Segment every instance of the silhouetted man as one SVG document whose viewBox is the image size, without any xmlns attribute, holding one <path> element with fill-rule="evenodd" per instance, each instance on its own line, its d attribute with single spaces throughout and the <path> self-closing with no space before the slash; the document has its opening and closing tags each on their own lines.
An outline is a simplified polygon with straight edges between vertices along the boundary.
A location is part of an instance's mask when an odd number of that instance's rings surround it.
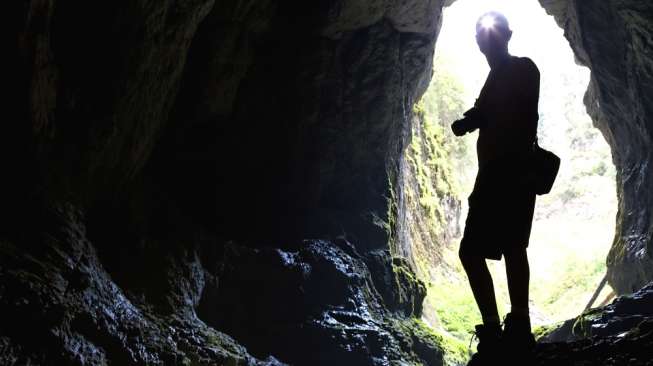
<svg viewBox="0 0 653 366">
<path fill-rule="evenodd" d="M 474 107 L 465 113 L 465 118 L 454 122 L 451 127 L 456 136 L 478 129 L 477 153 L 479 168 L 473 191 L 469 197 L 469 211 L 459 253 L 484 323 L 476 326 L 476 333 L 479 339 L 478 352 L 471 361 L 486 360 L 499 352 L 520 352 L 532 350 L 535 342 L 531 332 L 528 301 L 529 285 L 529 267 L 526 250 L 528 245 L 535 203 L 535 192 L 529 174 L 528 165 L 537 133 L 539 86 L 539 72 L 535 64 L 528 58 L 511 56 L 508 51 L 508 43 L 512 34 L 506 18 L 499 13 L 489 12 L 480 17 L 476 26 L 476 40 L 481 52 L 485 55 L 491 69 Z M 504 255 L 512 310 L 506 316 L 502 332 L 491 276 L 485 259 L 500 260 Z"/>
</svg>

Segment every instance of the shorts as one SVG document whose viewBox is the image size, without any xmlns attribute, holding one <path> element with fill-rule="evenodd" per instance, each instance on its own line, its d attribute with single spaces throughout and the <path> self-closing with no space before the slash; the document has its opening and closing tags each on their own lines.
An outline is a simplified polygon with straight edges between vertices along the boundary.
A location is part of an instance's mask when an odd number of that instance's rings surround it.
<svg viewBox="0 0 653 366">
<path fill-rule="evenodd" d="M 532 183 L 525 182 L 523 170 L 517 166 L 504 164 L 501 166 L 497 164 L 486 168 L 477 175 L 473 191 L 468 199 L 469 209 L 462 240 L 460 246 L 460 254 L 480 256 L 487 259 L 500 260 L 503 254 L 510 248 L 528 247 L 534 211 L 536 194 Z"/>
</svg>

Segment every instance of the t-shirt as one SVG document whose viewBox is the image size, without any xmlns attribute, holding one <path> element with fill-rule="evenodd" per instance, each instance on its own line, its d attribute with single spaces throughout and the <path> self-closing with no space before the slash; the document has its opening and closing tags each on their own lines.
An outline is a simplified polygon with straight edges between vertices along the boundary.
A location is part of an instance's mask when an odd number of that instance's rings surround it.
<svg viewBox="0 0 653 366">
<path fill-rule="evenodd" d="M 480 170 L 486 167 L 490 162 L 500 159 L 505 162 L 524 160 L 532 150 L 532 146 L 537 137 L 537 125 L 539 117 L 538 108 L 540 73 L 533 61 L 528 58 L 512 56 L 500 65 L 491 70 L 475 105 L 481 112 L 484 122 L 480 127 L 477 143 L 477 153 Z"/>
</svg>

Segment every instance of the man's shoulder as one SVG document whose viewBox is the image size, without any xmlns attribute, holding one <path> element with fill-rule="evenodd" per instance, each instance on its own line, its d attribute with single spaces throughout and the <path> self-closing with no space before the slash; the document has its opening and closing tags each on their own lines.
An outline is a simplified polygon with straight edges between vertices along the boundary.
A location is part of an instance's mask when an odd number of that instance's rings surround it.
<svg viewBox="0 0 653 366">
<path fill-rule="evenodd" d="M 535 73 L 539 74 L 539 70 L 533 60 L 528 57 L 520 57 L 514 56 L 513 61 L 517 68 L 518 67 L 522 72 L 531 73 Z"/>
</svg>

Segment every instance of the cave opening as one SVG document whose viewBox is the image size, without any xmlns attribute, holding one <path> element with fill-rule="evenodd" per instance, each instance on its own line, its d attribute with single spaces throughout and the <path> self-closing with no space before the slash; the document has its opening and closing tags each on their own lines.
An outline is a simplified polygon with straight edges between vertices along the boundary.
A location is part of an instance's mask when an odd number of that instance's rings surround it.
<svg viewBox="0 0 653 366">
<path fill-rule="evenodd" d="M 467 364 L 470 333 L 479 317 L 456 255 L 470 182 L 476 167 L 469 141 L 453 139 L 448 126 L 471 102 L 488 68 L 473 44 L 473 21 L 485 9 L 467 9 L 470 20 L 454 20 L 452 11 L 473 0 L 418 1 L 330 0 L 320 2 L 209 0 L 123 2 L 99 8 L 89 2 L 24 1 L 9 4 L 8 18 L 5 119 L 2 126 L 4 219 L 0 230 L 0 365 L 154 365 L 402 365 L 447 366 Z M 542 242 L 531 244 L 531 256 L 549 259 L 540 268 L 567 276 L 553 281 L 558 294 L 534 278 L 533 302 L 543 324 L 582 310 L 601 277 L 612 228 L 617 231 L 607 259 L 608 282 L 620 297 L 610 304 L 550 329 L 545 344 L 536 344 L 536 361 L 517 364 L 649 365 L 653 357 L 653 168 L 653 2 L 630 0 L 538 0 L 562 27 L 579 63 L 592 69 L 584 105 L 613 150 L 607 149 L 585 115 L 581 94 L 587 86 L 587 70 L 576 68 L 566 74 L 537 56 L 548 49 L 568 49 L 565 41 L 550 44 L 542 36 L 561 32 L 549 18 L 549 29 L 528 16 L 526 6 L 544 16 L 535 0 L 486 1 L 483 8 L 496 6 L 510 17 L 515 32 L 512 53 L 534 57 L 546 80 L 563 79 L 561 86 L 546 84 L 543 100 L 556 107 L 542 108 L 542 145 L 563 156 L 564 172 L 551 195 L 540 198 Z M 537 35 L 536 49 L 518 50 L 519 38 L 532 29 Z M 564 241 L 562 258 L 532 252 Z M 451 26 L 460 25 L 452 52 L 444 52 Z M 613 224 L 614 202 L 602 201 L 617 184 L 618 214 Z M 556 53 L 553 60 L 573 66 L 573 55 Z M 576 304 L 553 302 L 571 289 Z M 503 285 L 502 263 L 495 263 L 495 281 Z M 506 310 L 505 287 L 500 293 L 502 316 Z M 442 30 L 442 8 L 449 5 Z M 431 79 L 438 35 L 435 74 Z M 602 226 L 589 219 L 605 219 Z"/>
<path fill-rule="evenodd" d="M 506 15 L 514 32 L 509 48 L 512 55 L 530 57 L 537 65 L 541 74 L 538 135 L 540 145 L 555 152 L 562 160 L 561 169 L 551 194 L 538 196 L 528 252 L 531 269 L 530 298 L 531 320 L 534 326 L 545 326 L 578 316 L 593 298 L 595 306 L 611 298 L 613 291 L 608 284 L 595 293 L 606 273 L 606 258 L 614 237 L 617 208 L 616 174 L 609 145 L 588 114 L 583 100 L 590 80 L 590 70 L 578 64 L 561 28 L 536 0 L 499 0 L 493 1 L 459 0 L 444 10 L 442 26 L 436 45 L 433 66 L 433 76 L 428 90 L 414 109 L 411 145 L 406 150 L 405 178 L 408 215 L 406 229 L 411 244 L 410 253 L 418 272 L 428 284 L 423 317 L 430 325 L 451 335 L 454 344 L 468 338 L 469 332 L 480 318 L 457 254 L 467 209 L 467 197 L 472 189 L 477 167 L 475 151 L 477 132 L 457 139 L 448 126 L 473 104 L 489 70 L 486 60 L 479 51 L 474 39 L 474 25 L 479 15 L 489 10 L 498 10 Z M 510 306 L 503 261 L 488 261 L 493 276 L 500 314 L 508 312 Z"/>
</svg>

